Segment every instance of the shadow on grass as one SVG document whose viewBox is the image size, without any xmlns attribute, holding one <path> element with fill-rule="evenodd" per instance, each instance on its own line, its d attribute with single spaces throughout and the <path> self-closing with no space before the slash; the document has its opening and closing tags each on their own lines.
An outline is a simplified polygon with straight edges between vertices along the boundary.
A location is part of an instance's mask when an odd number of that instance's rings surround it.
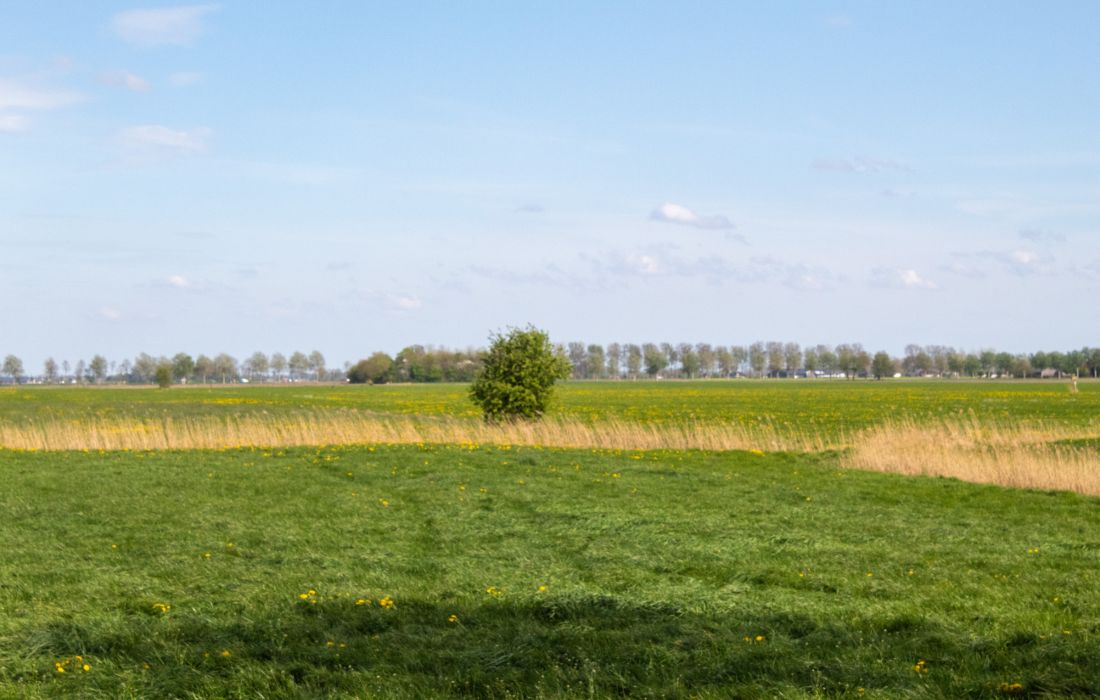
<svg viewBox="0 0 1100 700">
<path fill-rule="evenodd" d="M 38 684 L 44 697 L 80 687 L 79 694 L 215 697 L 311 697 L 351 695 L 406 697 L 549 697 L 587 695 L 599 697 L 744 697 L 811 694 L 860 695 L 860 691 L 957 697 L 1020 695 L 1094 696 L 1100 693 L 1100 650 L 1090 636 L 1044 636 L 1021 631 L 979 638 L 953 632 L 918 615 L 829 621 L 782 613 L 740 615 L 687 612 L 675 605 L 630 604 L 614 597 L 547 597 L 518 603 L 489 595 L 477 606 L 401 599 L 391 609 L 348 599 L 301 601 L 276 609 L 245 611 L 231 618 L 170 611 L 166 614 L 133 610 L 90 622 L 68 621 L 28 630 L 3 655 L 3 680 L 28 690 Z M 78 679 L 57 674 L 54 662 L 77 654 L 96 666 Z"/>
</svg>

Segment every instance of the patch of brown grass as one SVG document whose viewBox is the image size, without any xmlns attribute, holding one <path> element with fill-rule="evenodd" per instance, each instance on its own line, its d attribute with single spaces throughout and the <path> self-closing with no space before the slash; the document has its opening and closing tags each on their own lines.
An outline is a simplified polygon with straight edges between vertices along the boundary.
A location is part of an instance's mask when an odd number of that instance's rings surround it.
<svg viewBox="0 0 1100 700">
<path fill-rule="evenodd" d="M 967 481 L 1012 487 L 1074 491 L 1082 494 L 1100 495 L 1100 450 L 1060 442 L 1083 438 L 1095 438 L 1100 432 L 1097 426 L 1074 428 L 1052 425 L 990 425 L 971 420 L 923 424 L 909 421 L 885 424 L 860 432 L 843 459 L 845 467 L 902 474 L 952 477 Z"/>
</svg>

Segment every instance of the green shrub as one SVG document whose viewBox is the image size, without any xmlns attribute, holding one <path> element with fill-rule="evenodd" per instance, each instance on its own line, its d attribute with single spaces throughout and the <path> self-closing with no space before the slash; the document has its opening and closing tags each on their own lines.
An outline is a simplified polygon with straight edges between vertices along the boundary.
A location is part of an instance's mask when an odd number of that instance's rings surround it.
<svg viewBox="0 0 1100 700">
<path fill-rule="evenodd" d="M 491 337 L 491 345 L 481 370 L 470 388 L 471 399 L 480 407 L 486 420 L 492 422 L 520 419 L 537 419 L 545 413 L 551 398 L 554 382 L 569 377 L 571 367 L 569 361 L 553 348 L 547 333 L 529 326 L 525 329 L 511 329 L 504 335 L 497 334 Z"/>
</svg>

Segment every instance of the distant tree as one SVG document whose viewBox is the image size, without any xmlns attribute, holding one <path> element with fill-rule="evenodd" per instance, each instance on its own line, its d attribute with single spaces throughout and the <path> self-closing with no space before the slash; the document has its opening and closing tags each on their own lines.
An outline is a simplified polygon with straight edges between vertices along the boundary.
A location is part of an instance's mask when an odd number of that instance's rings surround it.
<svg viewBox="0 0 1100 700">
<path fill-rule="evenodd" d="M 207 383 L 209 377 L 215 375 L 216 371 L 214 361 L 204 354 L 200 354 L 195 361 L 194 375 L 204 384 Z"/>
<path fill-rule="evenodd" d="M 606 374 L 613 379 L 620 379 L 621 375 L 622 353 L 623 349 L 621 345 L 613 342 L 608 345 L 606 351 Z"/>
<path fill-rule="evenodd" d="M 700 376 L 709 377 L 716 371 L 717 355 L 715 350 L 709 343 L 698 343 L 695 347 L 695 351 L 698 357 L 699 363 L 699 372 Z"/>
<path fill-rule="evenodd" d="M 88 370 L 94 383 L 101 384 L 107 376 L 108 362 L 104 356 L 96 354 L 88 364 Z"/>
<path fill-rule="evenodd" d="M 797 371 L 802 368 L 802 364 L 803 354 L 798 343 L 789 342 L 784 344 L 783 350 L 784 356 L 784 361 L 786 369 L 789 374 Z"/>
<path fill-rule="evenodd" d="M 238 376 L 238 364 L 235 358 L 226 353 L 219 353 L 213 360 L 213 375 L 220 377 L 221 383 L 227 383 L 231 380 L 235 380 Z"/>
<path fill-rule="evenodd" d="M 748 351 L 748 360 L 752 373 L 758 377 L 763 375 L 764 370 L 767 365 L 767 354 L 765 346 L 763 342 L 758 341 L 749 346 Z"/>
<path fill-rule="evenodd" d="M 815 348 L 807 347 L 803 354 L 803 365 L 809 378 L 813 378 L 816 372 L 819 368 L 817 351 Z"/>
<path fill-rule="evenodd" d="M 748 360 L 749 354 L 748 348 L 737 345 L 731 345 L 729 350 L 732 357 L 733 375 L 741 372 L 742 368 Z"/>
<path fill-rule="evenodd" d="M 394 367 L 394 359 L 384 352 L 376 352 L 367 358 L 359 361 L 347 371 L 347 377 L 350 382 L 356 384 L 370 383 L 375 384 L 382 384 L 388 382 Z"/>
<path fill-rule="evenodd" d="M 668 357 L 668 352 L 663 350 L 653 343 L 645 343 L 642 348 L 646 372 L 651 378 L 655 378 L 658 374 L 668 366 L 669 362 Z"/>
<path fill-rule="evenodd" d="M 583 342 L 574 341 L 568 344 L 568 358 L 571 364 L 571 376 L 575 379 L 582 379 L 587 377 L 587 372 L 588 366 L 586 349 Z"/>
<path fill-rule="evenodd" d="M 17 381 L 23 375 L 24 371 L 22 361 L 17 356 L 9 354 L 5 358 L 3 362 L 2 369 L 3 373 L 8 375 L 12 378 L 13 382 Z"/>
<path fill-rule="evenodd" d="M 628 344 L 626 347 L 626 358 L 627 372 L 631 379 L 637 379 L 641 372 L 643 356 L 642 349 L 636 344 Z"/>
<path fill-rule="evenodd" d="M 687 378 L 694 378 L 699 375 L 701 367 L 701 361 L 693 345 L 688 343 L 684 343 L 677 347 L 677 353 L 680 361 L 682 374 Z"/>
<path fill-rule="evenodd" d="M 660 343 L 660 351 L 664 353 L 666 357 L 665 368 L 674 365 L 679 362 L 680 358 L 675 346 L 668 342 Z"/>
<path fill-rule="evenodd" d="M 172 375 L 176 382 L 185 382 L 187 378 L 192 376 L 195 368 L 195 361 L 188 353 L 180 352 L 173 356 L 171 361 Z"/>
<path fill-rule="evenodd" d="M 770 341 L 766 344 L 767 366 L 767 370 L 770 375 L 777 376 L 778 372 L 785 368 L 785 361 L 783 349 L 783 343 L 776 341 Z"/>
<path fill-rule="evenodd" d="M 82 384 L 87 381 L 86 370 L 86 362 L 82 359 L 77 361 L 74 371 L 74 377 L 77 382 Z"/>
<path fill-rule="evenodd" d="M 276 380 L 279 380 L 287 370 L 288 364 L 287 360 L 282 353 L 276 352 L 271 355 L 270 364 L 270 368 L 274 375 Z"/>
<path fill-rule="evenodd" d="M 154 372 L 155 381 L 158 387 L 162 389 L 166 389 L 170 387 L 172 383 L 172 365 L 169 363 L 161 363 L 156 368 Z"/>
<path fill-rule="evenodd" d="M 727 347 L 719 346 L 715 352 L 718 369 L 721 376 L 726 377 L 732 377 L 736 371 L 734 363 L 733 354 Z"/>
<path fill-rule="evenodd" d="M 132 371 L 134 380 L 140 383 L 150 383 L 155 381 L 155 373 L 158 363 L 156 359 L 146 353 L 140 353 L 135 359 L 132 365 Z M 78 370 L 78 374 L 82 373 Z"/>
<path fill-rule="evenodd" d="M 835 374 L 838 368 L 838 363 L 837 356 L 833 348 L 827 345 L 820 344 L 815 347 L 814 351 L 817 357 L 818 368 L 829 375 Z"/>
<path fill-rule="evenodd" d="M 290 357 L 288 361 L 289 372 L 292 379 L 301 379 L 304 374 L 308 371 L 309 367 L 308 357 L 303 353 L 299 351 L 295 351 Z"/>
<path fill-rule="evenodd" d="M 124 359 L 117 365 L 117 373 L 115 376 L 123 381 L 129 381 L 131 370 L 131 363 L 129 359 Z"/>
<path fill-rule="evenodd" d="M 325 372 L 325 359 L 321 351 L 315 350 L 310 353 L 308 358 L 310 370 L 313 374 L 316 381 L 321 381 Z"/>
<path fill-rule="evenodd" d="M 480 407 L 486 419 L 491 422 L 525 419 L 539 419 L 545 412 L 551 399 L 554 385 L 557 381 L 569 377 L 571 370 L 570 362 L 566 357 L 555 351 L 546 333 L 528 325 L 526 329 L 510 329 L 507 333 L 492 335 L 490 346 L 481 371 L 470 388 L 471 399 Z"/>
<path fill-rule="evenodd" d="M 587 346 L 586 361 L 587 365 L 586 374 L 588 378 L 596 379 L 600 379 L 606 376 L 606 357 L 604 349 L 600 344 L 591 344 Z"/>
<path fill-rule="evenodd" d="M 872 360 L 871 370 L 872 374 L 876 380 L 880 380 L 885 377 L 892 377 L 896 372 L 894 360 L 889 354 L 883 351 L 878 351 L 874 356 Z"/>
<path fill-rule="evenodd" d="M 67 379 L 70 376 L 71 370 L 70 364 L 68 360 L 63 360 L 62 365 L 62 377 Z"/>
<path fill-rule="evenodd" d="M 258 378 L 261 380 L 265 379 L 270 367 L 267 355 L 261 351 L 256 351 L 245 360 L 244 364 L 246 373 L 250 380 L 254 381 Z"/>
<path fill-rule="evenodd" d="M 839 370 L 843 372 L 848 379 L 853 379 L 857 376 L 859 368 L 858 361 L 858 353 L 860 349 L 858 345 L 843 344 L 836 346 L 837 365 Z"/>
<path fill-rule="evenodd" d="M 44 376 L 47 383 L 52 384 L 56 383 L 58 380 L 59 370 L 57 362 L 51 356 L 45 360 L 44 367 Z"/>
</svg>

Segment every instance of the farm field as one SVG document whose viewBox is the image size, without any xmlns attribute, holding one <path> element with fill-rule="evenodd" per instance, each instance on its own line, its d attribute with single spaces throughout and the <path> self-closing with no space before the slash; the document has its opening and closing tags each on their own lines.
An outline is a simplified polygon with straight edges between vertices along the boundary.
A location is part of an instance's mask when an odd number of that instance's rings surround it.
<svg viewBox="0 0 1100 700">
<path fill-rule="evenodd" d="M 789 380 L 738 380 L 671 381 L 573 382 L 560 385 L 550 417 L 595 422 L 613 420 L 653 423 L 731 423 L 749 426 L 763 424 L 828 435 L 870 427 L 891 419 L 930 420 L 971 415 L 984 422 L 1042 422 L 1076 426 L 1095 425 L 1100 418 L 1100 382 L 1081 381 L 1078 394 L 1071 394 L 1065 381 L 1035 381 L 901 380 L 897 381 Z M 475 418 L 478 414 L 462 384 L 362 385 L 294 385 L 177 386 L 165 392 L 154 388 L 0 387 L 0 420 L 10 423 L 114 417 L 138 418 L 230 416 L 343 410 L 387 415 L 436 416 Z"/>
<path fill-rule="evenodd" d="M 0 697 L 731 697 L 929 697 L 1094 696 L 1100 692 L 1100 500 L 1068 493 L 1028 491 L 841 469 L 833 456 L 740 452 L 571 450 L 522 447 L 408 445 L 138 452 L 0 452 L 5 487 L 0 498 Z"/>
<path fill-rule="evenodd" d="M 130 388 L 30 387 L 0 391 L 0 697 L 816 697 L 927 697 L 1096 696 L 1100 689 L 1100 385 L 1083 382 L 1075 395 L 1061 382 L 689 382 L 562 385 L 555 412 L 538 428 L 481 425 L 459 385 Z M 176 440 L 196 449 L 135 449 Z"/>
</svg>

